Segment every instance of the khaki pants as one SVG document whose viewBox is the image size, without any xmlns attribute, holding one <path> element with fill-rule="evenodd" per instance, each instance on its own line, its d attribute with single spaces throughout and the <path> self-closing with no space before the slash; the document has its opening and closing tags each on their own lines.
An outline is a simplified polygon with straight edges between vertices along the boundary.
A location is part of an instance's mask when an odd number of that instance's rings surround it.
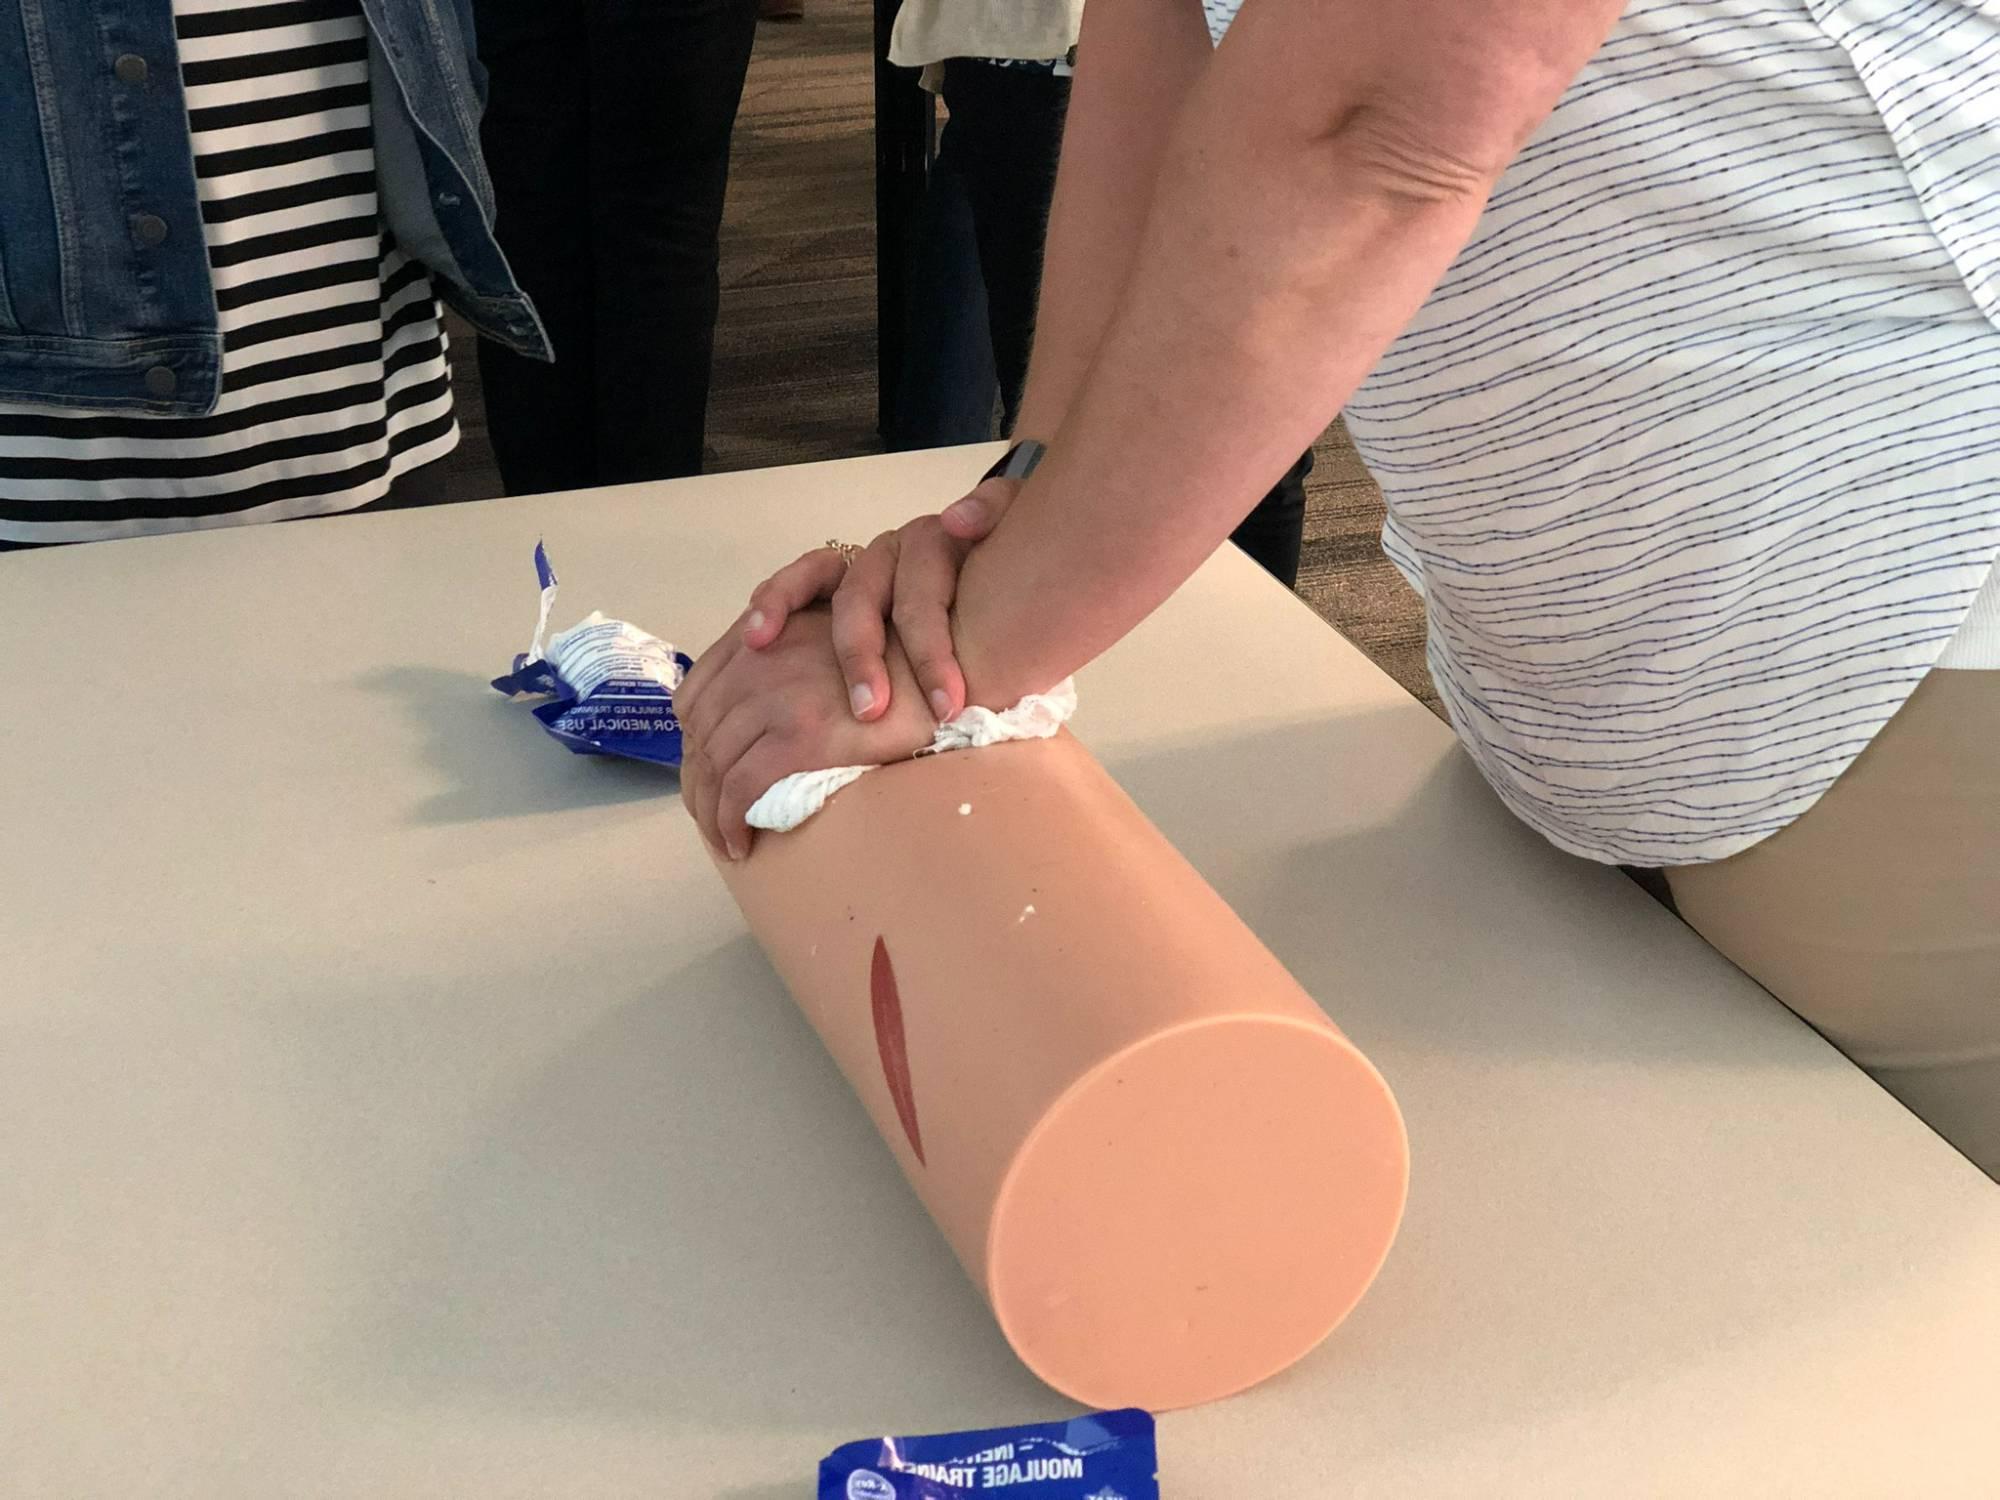
<svg viewBox="0 0 2000 1500">
<path fill-rule="evenodd" d="M 1994 1178 L 2000 1181 L 2000 671 L 1934 671 L 1895 718 L 1814 808 L 1787 829 L 1733 859 L 1665 872 L 1682 915 L 1707 940 L 1773 993 Z"/>
</svg>

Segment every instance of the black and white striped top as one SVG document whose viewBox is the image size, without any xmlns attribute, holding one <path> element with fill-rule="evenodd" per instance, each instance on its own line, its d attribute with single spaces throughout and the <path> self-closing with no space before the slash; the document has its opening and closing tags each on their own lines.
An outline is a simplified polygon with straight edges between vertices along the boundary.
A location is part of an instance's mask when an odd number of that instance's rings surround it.
<svg viewBox="0 0 2000 1500">
<path fill-rule="evenodd" d="M 1384 548 L 1427 597 L 1432 673 L 1464 743 L 1509 806 L 1558 845 L 1599 860 L 1661 866 L 1720 859 L 1750 846 L 1809 810 L 1935 667 L 2000 668 L 2000 663 L 2000 0 L 1631 0 L 1611 36 L 1501 182 L 1469 246 L 1347 408 L 1351 432 L 1389 502 Z M 1205 0 L 1219 30 L 1236 0 Z"/>
<path fill-rule="evenodd" d="M 368 45 L 358 0 L 173 0 L 181 72 L 187 95 L 202 216 L 224 339 L 222 397 L 214 414 L 191 418 L 115 415 L 0 403 L 0 540 L 38 542 L 92 540 L 339 512 L 380 499 L 396 476 L 441 456 L 458 441 L 443 333 L 428 274 L 386 241 L 378 215 L 369 102 Z"/>
</svg>

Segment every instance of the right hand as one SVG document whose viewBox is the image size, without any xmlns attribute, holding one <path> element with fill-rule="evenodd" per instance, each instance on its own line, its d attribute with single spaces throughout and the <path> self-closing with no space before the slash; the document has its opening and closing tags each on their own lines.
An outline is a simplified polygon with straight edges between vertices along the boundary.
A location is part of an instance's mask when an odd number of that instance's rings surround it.
<svg viewBox="0 0 2000 1500">
<path fill-rule="evenodd" d="M 920 517 L 876 538 L 850 565 L 831 547 L 814 550 L 771 576 L 752 593 L 742 640 L 751 651 L 766 650 L 780 638 L 791 615 L 830 597 L 833 641 L 855 719 L 871 723 L 889 712 L 892 689 L 885 658 L 888 623 L 892 623 L 931 713 L 940 724 L 958 715 L 966 705 L 966 686 L 955 656 L 950 619 L 960 571 L 972 547 L 990 533 L 1018 494 L 1022 480 L 988 478 L 939 515 Z"/>
<path fill-rule="evenodd" d="M 740 629 L 732 628 L 694 663 L 675 694 L 674 708 L 683 728 L 682 800 L 710 845 L 736 860 L 749 852 L 754 836 L 746 823 L 749 810 L 770 787 L 792 773 L 837 767 L 884 764 L 907 758 L 932 742 L 935 727 L 923 706 L 908 665 L 892 640 L 890 669 L 904 688 L 902 709 L 858 724 L 847 711 L 846 687 L 831 649 L 831 621 L 824 607 L 799 612 L 779 646 L 754 653 L 742 647 Z"/>
</svg>

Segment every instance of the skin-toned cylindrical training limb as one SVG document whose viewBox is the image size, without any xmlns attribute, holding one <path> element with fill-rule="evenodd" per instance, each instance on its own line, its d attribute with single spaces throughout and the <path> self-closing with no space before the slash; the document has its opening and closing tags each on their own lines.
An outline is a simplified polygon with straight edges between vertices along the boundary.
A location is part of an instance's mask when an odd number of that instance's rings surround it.
<svg viewBox="0 0 2000 1500">
<path fill-rule="evenodd" d="M 723 871 L 750 924 L 1025 1362 L 1054 1388 L 1093 1406 L 1179 1407 L 1232 1394 L 1290 1365 L 1326 1336 L 1360 1299 L 1385 1257 L 1401 1217 L 1408 1175 L 1404 1124 L 1385 1082 L 1281 965 L 1071 736 L 925 758 L 863 777 L 796 833 L 760 838 L 750 858 Z"/>
</svg>

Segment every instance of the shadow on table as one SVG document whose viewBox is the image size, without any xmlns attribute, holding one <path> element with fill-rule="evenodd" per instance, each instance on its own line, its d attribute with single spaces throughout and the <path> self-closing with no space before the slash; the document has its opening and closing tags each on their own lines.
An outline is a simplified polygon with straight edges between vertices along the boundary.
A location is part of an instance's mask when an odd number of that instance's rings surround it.
<svg viewBox="0 0 2000 1500">
<path fill-rule="evenodd" d="M 1385 1074 L 1403 1104 L 1413 1150 L 1410 1212 L 1379 1284 L 1332 1340 L 1281 1382 L 1311 1381 L 1340 1391 L 1343 1441 L 1363 1432 L 1376 1454 L 1454 1444 L 1469 1432 L 1551 1421 L 1619 1399 L 1633 1380 L 1664 1383 L 1775 1339 L 1797 1349 L 1801 1330 L 1878 1316 L 1949 1232 L 1934 1222 L 1936 1183 L 1866 1174 L 1823 1142 L 1876 1129 L 1899 1144 L 1882 1159 L 1903 1160 L 1915 1125 L 1850 1064 L 1622 875 L 1559 852 L 1510 814 L 1458 748 L 1383 755 L 1394 724 L 1323 721 L 1277 729 L 1209 748 L 1207 769 L 1226 776 L 1233 816 L 1225 822 L 1190 806 L 1185 757 L 1137 757 L 1112 767 L 1121 782 Z M 1319 795 L 1370 813 L 1354 830 L 1328 842 L 1301 842 L 1296 810 L 1259 789 L 1298 785 L 1301 764 L 1315 768 Z M 1773 1204 L 1794 1201 L 1839 1215 L 1825 1238 L 1769 1235 Z M 1501 1385 L 1493 1362 L 1462 1357 L 1468 1342 L 1511 1351 Z"/>
<path fill-rule="evenodd" d="M 423 729 L 425 760 L 448 780 L 449 787 L 429 797 L 417 807 L 412 820 L 424 824 L 447 824 L 625 803 L 678 794 L 678 777 L 671 769 L 614 757 L 575 755 L 548 734 L 530 712 L 530 702 L 509 701 L 491 688 L 488 679 L 439 668 L 398 666 L 367 673 L 358 680 L 363 689 L 395 700 L 406 718 Z"/>
<path fill-rule="evenodd" d="M 1335 721 L 1205 746 L 1210 771 L 1229 776 L 1231 820 L 1189 806 L 1185 758 L 1118 763 L 1118 776 L 1383 1070 L 1404 1101 L 1415 1156 L 1410 1216 L 1378 1287 L 1329 1344 L 1250 1403 L 1313 1383 L 1340 1433 L 1376 1453 L 1564 1418 L 1736 1351 L 1886 1305 L 1919 1269 L 1912 1236 L 1935 1184 L 1867 1178 L 1852 1214 L 1816 1243 L 1767 1243 L 1771 1198 L 1794 1189 L 1819 1212 L 1854 1195 L 1853 1166 L 1814 1142 L 1855 1136 L 1849 1114 L 1870 1086 L 1626 881 L 1552 851 L 1502 809 L 1461 755 L 1413 746 L 1410 765 L 1383 770 L 1383 738 Z M 384 1402 L 442 1405 L 485 1398 L 527 1412 L 590 1413 L 657 1424 L 669 1446 L 749 1432 L 796 1435 L 798 1473 L 810 1474 L 817 1435 L 926 1430 L 1051 1417 L 1063 1404 L 1024 1372 L 812 1033 L 747 937 L 643 983 L 644 998 L 612 1008 L 488 1117 L 454 1164 L 385 1232 L 380 1304 L 355 1310 L 344 1377 Z M 1322 794 L 1382 810 L 1338 840 L 1299 842 L 1296 813 L 1258 790 L 1294 784 L 1300 756 L 1323 769 Z M 1507 1362 L 1463 1357 L 1468 1340 L 1510 1351 Z M 793 1489 L 750 1489 L 732 1500 L 775 1500 Z M 1910 1123 L 1878 1111 L 1885 1133 Z"/>
<path fill-rule="evenodd" d="M 1043 1418 L 1070 1409 L 1018 1366 L 970 1282 L 898 1173 L 861 1107 L 747 936 L 660 977 L 649 999 L 613 1010 L 495 1112 L 455 1166 L 412 1205 L 376 1283 L 398 1289 L 384 1304 L 357 1310 L 345 1359 L 361 1389 L 418 1403 L 493 1398 L 528 1411 L 586 1412 L 659 1424 L 665 1434 L 834 1429 L 846 1437 L 947 1425 L 970 1401 Z M 799 1474 L 808 1476 L 824 1450 L 796 1454 Z M 746 1473 L 768 1472 L 769 1453 L 745 1462 Z"/>
<path fill-rule="evenodd" d="M 1109 766 L 1119 782 L 1175 844 L 1344 1027 L 1359 1019 L 1408 1045 L 1563 1057 L 1648 1058 L 1756 1066 L 1733 1035 L 1686 1023 L 1678 1005 L 1641 1014 L 1601 991 L 1602 978 L 1666 964 L 1707 980 L 1712 993 L 1701 1001 L 1760 1017 L 1767 1039 L 1794 1042 L 1798 1024 L 1621 874 L 1560 852 L 1509 812 L 1463 752 L 1427 743 L 1385 765 L 1381 730 L 1347 720 L 1283 726 L 1205 749 L 1202 758 L 1230 811 L 1224 820 L 1192 798 L 1185 755 L 1139 756 Z M 1369 810 L 1366 820 L 1329 842 L 1300 841 L 1301 812 L 1261 789 L 1297 785 L 1300 765 L 1314 768 L 1317 795 L 1334 806 Z M 1393 995 L 1397 1003 L 1350 1017 L 1342 994 Z M 1540 945 L 1525 963 L 1515 958 L 1524 933 Z M 1524 1005 L 1533 1007 L 1537 1025 L 1525 1032 L 1515 1020 Z M 1580 981 L 1573 991 L 1558 982 L 1568 974 Z"/>
</svg>

